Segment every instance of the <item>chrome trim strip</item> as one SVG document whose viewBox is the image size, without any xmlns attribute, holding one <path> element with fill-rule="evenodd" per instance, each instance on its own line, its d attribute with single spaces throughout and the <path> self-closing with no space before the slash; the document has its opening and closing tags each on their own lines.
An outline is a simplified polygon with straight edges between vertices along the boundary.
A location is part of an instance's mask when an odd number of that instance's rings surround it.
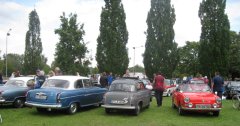
<svg viewBox="0 0 240 126">
<path fill-rule="evenodd" d="M 105 108 L 119 109 L 135 109 L 135 106 L 126 106 L 112 105 L 100 105 Z"/>
</svg>

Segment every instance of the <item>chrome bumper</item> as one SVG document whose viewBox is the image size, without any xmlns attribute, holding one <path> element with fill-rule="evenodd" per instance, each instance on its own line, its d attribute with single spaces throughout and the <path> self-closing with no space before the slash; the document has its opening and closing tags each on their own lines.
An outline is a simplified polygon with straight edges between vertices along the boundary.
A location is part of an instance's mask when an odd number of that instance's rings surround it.
<svg viewBox="0 0 240 126">
<path fill-rule="evenodd" d="M 1 99 L 0 102 L 1 103 L 5 103 L 5 99 Z"/>
<path fill-rule="evenodd" d="M 41 104 L 35 103 L 25 102 L 25 105 L 28 106 L 34 107 L 47 108 L 56 108 L 54 109 L 62 108 L 62 105 L 61 104 L 51 105 Z"/>
<path fill-rule="evenodd" d="M 220 108 L 188 108 L 184 107 L 181 109 L 186 110 L 199 111 L 199 110 L 206 111 L 220 111 L 222 109 Z"/>
<path fill-rule="evenodd" d="M 135 106 L 127 106 L 113 105 L 100 105 L 105 108 L 118 109 L 135 109 Z"/>
</svg>

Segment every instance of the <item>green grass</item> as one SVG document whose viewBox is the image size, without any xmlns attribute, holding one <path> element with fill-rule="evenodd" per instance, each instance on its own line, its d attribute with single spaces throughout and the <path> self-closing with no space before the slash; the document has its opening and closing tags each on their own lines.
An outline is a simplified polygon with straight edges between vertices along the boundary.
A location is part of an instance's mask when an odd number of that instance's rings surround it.
<svg viewBox="0 0 240 126">
<path fill-rule="evenodd" d="M 193 113 L 189 113 L 183 116 L 179 116 L 176 109 L 171 109 L 171 97 L 164 97 L 163 104 L 160 108 L 156 107 L 156 102 L 154 98 L 149 109 L 145 109 L 141 112 L 139 116 L 135 116 L 130 113 L 126 112 L 117 112 L 109 115 L 105 114 L 104 108 L 94 107 L 83 108 L 82 110 L 77 113 L 73 115 L 68 115 L 65 113 L 60 111 L 56 111 L 44 113 L 38 113 L 35 108 L 26 108 L 17 109 L 7 106 L 0 106 L 0 113 L 3 119 L 3 122 L 0 126 L 194 126 L 240 126 L 240 111 L 236 110 L 232 108 L 232 104 L 230 100 L 223 100 L 223 108 L 221 112 L 219 117 L 215 117 L 209 114 Z"/>
</svg>

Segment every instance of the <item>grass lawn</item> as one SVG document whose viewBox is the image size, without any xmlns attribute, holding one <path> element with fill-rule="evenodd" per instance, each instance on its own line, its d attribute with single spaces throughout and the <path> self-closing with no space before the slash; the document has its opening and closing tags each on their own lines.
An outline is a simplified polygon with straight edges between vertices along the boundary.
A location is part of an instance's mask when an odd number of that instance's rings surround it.
<svg viewBox="0 0 240 126">
<path fill-rule="evenodd" d="M 61 111 L 55 111 L 44 113 L 38 113 L 35 108 L 27 108 L 27 107 L 19 109 L 12 108 L 11 106 L 0 106 L 0 113 L 3 119 L 3 123 L 0 123 L 0 126 L 194 126 L 240 126 L 240 111 L 233 109 L 232 104 L 230 100 L 223 100 L 223 108 L 221 112 L 219 117 L 215 117 L 209 114 L 193 113 L 189 113 L 183 116 L 179 116 L 177 110 L 171 108 L 171 97 L 164 97 L 163 104 L 160 108 L 156 107 L 156 102 L 154 98 L 149 109 L 145 109 L 141 112 L 139 116 L 135 116 L 130 113 L 126 112 L 117 112 L 109 115 L 105 114 L 104 108 L 98 107 L 92 107 L 84 108 L 74 115 L 68 115 Z"/>
</svg>

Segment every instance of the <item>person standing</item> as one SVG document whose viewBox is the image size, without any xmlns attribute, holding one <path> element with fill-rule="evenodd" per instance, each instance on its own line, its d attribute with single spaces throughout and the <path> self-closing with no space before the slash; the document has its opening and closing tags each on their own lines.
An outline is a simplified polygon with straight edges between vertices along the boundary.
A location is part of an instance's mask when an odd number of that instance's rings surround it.
<svg viewBox="0 0 240 126">
<path fill-rule="evenodd" d="M 215 78 L 214 76 L 212 85 L 213 93 L 217 92 L 217 96 L 219 96 L 222 100 L 222 95 L 223 89 L 224 79 L 221 77 L 219 72 L 215 72 Z"/>
<path fill-rule="evenodd" d="M 110 86 L 113 80 L 112 72 L 110 72 L 107 78 L 108 82 L 108 86 Z"/>
<path fill-rule="evenodd" d="M 164 77 L 160 74 L 162 73 L 158 72 L 154 79 L 154 83 L 155 81 L 154 85 L 155 97 L 156 97 L 157 105 L 158 107 L 162 106 L 162 98 L 163 92 L 165 88 L 164 81 Z"/>
<path fill-rule="evenodd" d="M 35 83 L 36 83 L 34 88 L 36 89 L 41 87 L 44 82 L 45 82 L 46 78 L 44 74 L 44 71 L 37 70 L 37 74 L 35 78 Z"/>
<path fill-rule="evenodd" d="M 124 75 L 122 76 L 125 77 L 130 77 L 130 73 L 128 69 L 127 69 Z"/>
<path fill-rule="evenodd" d="M 108 82 L 107 77 L 105 72 L 103 72 L 100 78 L 100 83 L 102 88 L 106 88 L 108 84 Z"/>
</svg>

